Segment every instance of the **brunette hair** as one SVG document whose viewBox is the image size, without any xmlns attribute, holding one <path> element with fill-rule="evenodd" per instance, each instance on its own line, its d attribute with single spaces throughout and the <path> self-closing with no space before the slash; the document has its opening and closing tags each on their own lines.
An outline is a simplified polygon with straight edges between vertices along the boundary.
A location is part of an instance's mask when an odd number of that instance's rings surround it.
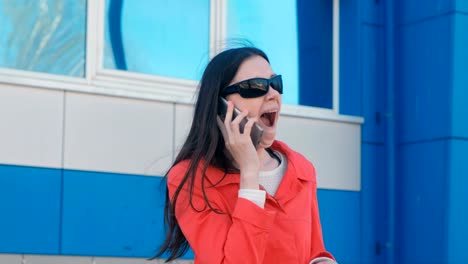
<svg viewBox="0 0 468 264">
<path fill-rule="evenodd" d="M 231 169 L 234 169 L 231 161 L 225 156 L 224 151 L 225 143 L 217 124 L 217 118 L 218 98 L 221 92 L 232 80 L 236 74 L 241 64 L 247 59 L 254 56 L 260 56 L 269 62 L 268 58 L 264 52 L 254 47 L 240 47 L 226 50 L 216 55 L 209 63 L 205 69 L 199 85 L 199 90 L 190 131 L 186 139 L 171 168 L 180 162 L 186 160 L 190 160 L 188 169 L 179 185 L 171 198 L 166 187 L 165 215 L 164 220 L 166 228 L 166 237 L 164 242 L 158 252 L 153 258 L 160 257 L 165 253 L 169 254 L 166 263 L 180 257 L 188 251 L 189 245 L 175 217 L 175 209 L 178 197 L 185 184 L 188 184 L 190 204 L 193 209 L 199 211 L 205 210 L 207 206 L 216 213 L 222 213 L 210 204 L 206 195 L 204 183 L 206 171 L 209 165 L 223 168 L 226 173 Z M 206 206 L 201 210 L 194 207 L 192 203 L 192 197 L 194 186 L 194 178 L 201 161 L 202 163 L 202 191 Z"/>
</svg>

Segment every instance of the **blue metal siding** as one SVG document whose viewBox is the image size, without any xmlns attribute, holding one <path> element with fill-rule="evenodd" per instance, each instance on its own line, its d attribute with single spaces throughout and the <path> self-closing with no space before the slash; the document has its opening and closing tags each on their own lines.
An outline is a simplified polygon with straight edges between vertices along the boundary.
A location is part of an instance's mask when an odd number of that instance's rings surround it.
<svg viewBox="0 0 468 264">
<path fill-rule="evenodd" d="M 451 55 L 452 53 L 451 16 L 442 16 L 418 23 L 404 26 L 397 31 L 400 39 L 398 48 L 399 62 L 396 70 L 398 77 L 396 92 L 397 104 L 396 108 L 398 112 L 396 117 L 399 124 L 398 138 L 403 142 L 426 140 L 449 137 L 451 133 L 450 106 L 450 92 L 452 81 Z"/>
<path fill-rule="evenodd" d="M 359 205 L 351 209 L 356 211 L 352 213 L 345 210 L 341 219 L 333 218 L 341 214 L 341 209 L 332 208 L 334 203 L 325 203 L 321 200 L 321 208 L 324 232 L 324 238 L 329 248 L 337 257 L 340 263 L 385 263 L 386 251 L 383 246 L 388 240 L 387 229 L 388 225 L 387 206 L 387 177 L 385 165 L 384 131 L 386 101 L 385 92 L 384 28 L 378 24 L 383 22 L 383 4 L 372 1 L 358 3 L 357 1 L 340 1 L 340 114 L 364 116 L 365 122 L 362 127 L 362 147 L 361 151 L 362 163 L 361 192 L 357 194 L 359 198 Z M 328 240 L 337 241 L 343 240 L 338 233 L 347 234 L 342 228 L 344 222 L 350 221 L 350 217 L 344 214 L 354 215 L 360 213 L 360 218 L 354 234 L 345 236 L 348 238 L 354 236 L 353 240 L 337 243 L 337 248 L 332 248 Z M 382 246 L 380 252 L 376 252 L 377 242 Z M 335 228 L 333 232 L 327 229 L 327 225 Z M 345 247 L 352 247 L 352 253 Z M 350 201 L 343 202 L 346 206 Z M 326 219 L 329 213 L 331 219 Z"/>
<path fill-rule="evenodd" d="M 325 246 L 337 259 L 339 263 L 359 264 L 362 263 L 360 253 L 361 247 L 360 240 L 361 236 L 360 199 L 360 192 L 342 191 L 326 190 L 318 189 L 318 199 Z"/>
<path fill-rule="evenodd" d="M 162 242 L 164 237 L 163 226 L 163 213 L 165 186 L 161 182 L 162 177 L 146 177 L 120 174 L 74 171 L 64 171 L 63 222 L 62 254 L 74 255 L 113 256 L 142 257 L 149 257 L 155 254 L 156 247 Z"/>
<path fill-rule="evenodd" d="M 136 257 L 149 257 L 155 254 L 156 249 L 164 240 L 163 213 L 165 187 L 162 177 L 154 177 L 108 173 L 23 167 L 0 165 L 0 209 L 2 213 L 0 220 L 0 252 L 5 253 L 101 256 Z M 354 192 L 327 190 L 318 190 L 324 237 L 329 250 L 345 263 L 360 263 L 360 192 Z M 193 252 L 189 251 L 184 258 L 193 258 Z M 63 210 L 59 207 L 63 190 Z M 61 180 L 63 172 L 63 189 Z"/>
<path fill-rule="evenodd" d="M 378 25 L 384 25 L 384 10 L 385 2 L 383 1 L 376 0 L 372 1 L 361 1 L 361 5 L 360 7 L 362 11 L 362 22 L 364 23 Z"/>
<path fill-rule="evenodd" d="M 452 127 L 453 128 L 452 135 L 458 137 L 468 138 L 468 108 L 467 104 L 468 96 L 468 14 L 460 14 L 458 13 L 453 16 L 455 23 L 454 29 L 453 68 L 454 69 L 453 76 L 452 107 L 451 111 Z"/>
<path fill-rule="evenodd" d="M 467 243 L 468 233 L 468 205 L 467 201 L 468 179 L 468 139 L 462 140 L 450 140 L 450 153 L 449 157 L 450 167 L 450 183 L 448 193 L 449 197 L 448 202 L 448 215 L 449 219 L 448 226 L 448 239 L 447 243 L 448 253 L 448 263 L 466 263 L 468 259 Z"/>
<path fill-rule="evenodd" d="M 50 169 L 16 166 L 0 165 L 0 253 L 5 253 L 34 254 L 38 253 L 45 254 L 59 254 L 59 249 L 60 209 L 61 197 L 61 171 L 56 169 Z"/>
<path fill-rule="evenodd" d="M 387 211 L 388 199 L 386 170 L 385 157 L 385 148 L 383 144 L 362 144 L 362 171 L 361 202 L 361 241 L 362 263 L 385 263 L 386 253 L 384 246 L 388 239 L 387 229 L 389 217 Z"/>
<path fill-rule="evenodd" d="M 362 25 L 362 32 L 362 88 L 363 116 L 365 120 L 362 129 L 362 140 L 365 142 L 384 143 L 386 115 L 385 108 L 386 104 L 384 76 L 385 63 L 384 58 L 384 32 L 382 27 L 369 25 Z"/>
<path fill-rule="evenodd" d="M 398 251 L 397 263 L 446 263 L 447 245 L 447 180 L 448 171 L 447 166 L 448 154 L 448 141 L 444 140 L 439 141 L 409 144 L 399 146 L 399 153 L 397 176 L 397 219 L 396 224 L 397 236 L 396 247 Z"/>
<path fill-rule="evenodd" d="M 455 3 L 456 11 L 461 12 L 468 13 L 468 1 L 464 0 L 453 0 Z"/>
<path fill-rule="evenodd" d="M 408 24 L 425 19 L 427 19 L 449 13 L 449 12 L 453 11 L 453 0 L 396 0 L 397 6 L 395 11 L 397 15 L 396 18 L 397 18 L 396 23 L 400 25 L 403 24 Z"/>
<path fill-rule="evenodd" d="M 454 41 L 453 60 L 454 74 L 452 97 L 452 116 L 453 136 L 459 139 L 450 141 L 450 168 L 450 181 L 448 193 L 449 197 L 448 204 L 449 215 L 448 230 L 448 263 L 464 263 L 468 261 L 468 257 L 467 244 L 466 240 L 468 236 L 468 204 L 467 200 L 468 180 L 468 124 L 467 120 L 468 112 L 468 108 L 466 103 L 468 98 L 468 76 L 467 72 L 468 62 L 468 35 L 467 31 L 468 27 L 468 13 L 456 13 L 453 18 L 455 22 L 454 29 Z M 468 1 L 457 1 L 457 11 L 468 12 Z"/>
</svg>

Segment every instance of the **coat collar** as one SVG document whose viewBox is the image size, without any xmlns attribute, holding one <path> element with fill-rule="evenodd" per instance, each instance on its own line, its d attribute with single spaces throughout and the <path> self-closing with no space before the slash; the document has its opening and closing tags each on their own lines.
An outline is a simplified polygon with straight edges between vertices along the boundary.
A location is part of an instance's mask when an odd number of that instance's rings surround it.
<svg viewBox="0 0 468 264">
<path fill-rule="evenodd" d="M 283 142 L 275 140 L 271 148 L 284 154 L 288 161 L 286 171 L 278 190 L 279 191 L 286 187 L 286 192 L 291 192 L 295 193 L 298 189 L 298 180 L 307 181 L 315 181 L 315 170 L 311 163 L 307 161 L 305 157 L 291 149 Z M 240 177 L 239 173 L 229 173 L 225 175 L 222 169 L 209 166 L 206 173 L 206 178 L 209 183 L 204 186 L 209 186 L 218 187 L 233 184 L 240 184 Z M 203 166 L 202 164 L 199 168 L 200 171 Z M 284 188 L 283 185 L 289 185 Z"/>
</svg>

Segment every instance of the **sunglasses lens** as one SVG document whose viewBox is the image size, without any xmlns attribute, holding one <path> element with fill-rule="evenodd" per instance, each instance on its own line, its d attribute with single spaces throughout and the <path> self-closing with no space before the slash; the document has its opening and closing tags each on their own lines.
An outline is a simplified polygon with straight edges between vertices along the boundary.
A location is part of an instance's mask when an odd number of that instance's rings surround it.
<svg viewBox="0 0 468 264">
<path fill-rule="evenodd" d="M 282 93 L 282 80 L 280 75 L 278 75 L 273 78 L 272 77 L 271 84 L 272 88 L 279 92 L 281 95 Z"/>
<path fill-rule="evenodd" d="M 245 98 L 252 98 L 259 97 L 265 95 L 268 90 L 268 84 L 267 80 L 261 79 L 252 79 L 245 82 L 245 83 L 249 84 L 247 89 L 240 89 L 240 95 Z M 242 87 L 241 85 L 238 87 Z"/>
<path fill-rule="evenodd" d="M 281 75 L 274 76 L 270 79 L 258 78 L 249 79 L 236 84 L 234 84 L 226 88 L 223 92 L 224 96 L 234 93 L 239 93 L 242 97 L 247 98 L 252 98 L 264 96 L 268 91 L 270 86 L 281 94 L 283 93 L 283 88 Z"/>
</svg>

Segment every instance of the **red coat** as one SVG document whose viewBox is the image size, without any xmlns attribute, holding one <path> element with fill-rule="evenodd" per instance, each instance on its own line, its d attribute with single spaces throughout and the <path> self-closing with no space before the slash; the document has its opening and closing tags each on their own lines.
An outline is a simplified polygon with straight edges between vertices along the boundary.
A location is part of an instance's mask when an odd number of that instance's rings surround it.
<svg viewBox="0 0 468 264">
<path fill-rule="evenodd" d="M 221 210 L 225 214 L 218 214 L 207 208 L 201 212 L 197 212 L 188 203 L 188 187 L 184 186 L 178 198 L 176 209 L 176 218 L 195 255 L 195 264 L 230 263 L 270 263 L 305 264 L 317 257 L 323 256 L 333 258 L 324 248 L 316 194 L 316 176 L 314 166 L 300 154 L 292 150 L 284 143 L 276 141 L 271 148 L 284 154 L 288 160 L 286 172 L 274 197 L 267 194 L 264 210 L 250 201 L 242 198 L 238 198 L 238 194 L 240 178 L 239 174 L 229 174 L 221 181 L 224 174 L 222 170 L 214 167 L 209 167 L 206 173 L 206 179 L 204 183 L 206 195 L 213 207 Z M 183 161 L 172 168 L 168 177 L 169 196 L 172 197 L 188 167 L 188 161 Z M 193 193 L 192 203 L 198 211 L 206 207 L 201 187 L 201 165 L 197 173 Z"/>
</svg>

